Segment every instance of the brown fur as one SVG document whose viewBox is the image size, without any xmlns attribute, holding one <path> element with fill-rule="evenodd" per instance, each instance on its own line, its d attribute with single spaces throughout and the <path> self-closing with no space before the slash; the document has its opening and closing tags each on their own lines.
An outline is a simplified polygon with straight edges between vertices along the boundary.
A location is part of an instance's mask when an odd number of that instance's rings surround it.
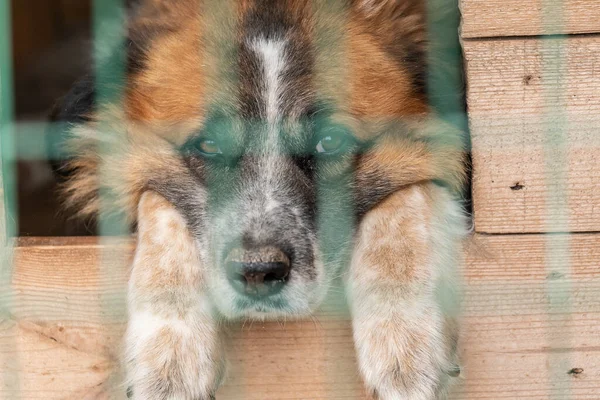
<svg viewBox="0 0 600 400">
<path fill-rule="evenodd" d="M 83 214 L 94 214 L 101 208 L 97 188 L 104 187 L 110 195 L 106 206 L 122 208 L 133 219 L 137 200 L 151 178 L 166 173 L 182 176 L 182 166 L 171 146 L 182 143 L 202 125 L 207 99 L 226 99 L 234 91 L 235 79 L 224 72 L 221 63 L 235 43 L 236 28 L 235 17 L 240 18 L 254 6 L 251 0 L 236 3 L 236 8 L 220 6 L 213 1 L 200 2 L 192 0 L 178 1 L 176 6 L 157 0 L 150 2 L 135 15 L 128 27 L 141 38 L 145 31 L 159 33 L 149 36 L 144 67 L 129 76 L 124 103 L 125 113 L 101 109 L 92 117 L 97 121 L 84 128 L 77 128 L 70 145 L 77 156 L 70 165 L 75 172 L 66 189 L 69 204 L 76 206 Z M 417 49 L 424 47 L 425 28 L 419 1 L 406 2 L 353 2 L 352 8 L 339 16 L 323 2 L 288 1 L 281 6 L 287 7 L 305 27 L 308 38 L 318 39 L 314 83 L 322 96 L 334 99 L 339 107 L 362 125 L 355 133 L 364 139 L 380 134 L 383 129 L 396 133 L 395 137 L 385 140 L 371 153 L 362 158 L 358 168 L 357 180 L 360 184 L 375 174 L 395 188 L 426 180 L 437 179 L 456 189 L 462 185 L 464 173 L 462 133 L 439 125 L 429 114 L 425 99 L 412 88 L 409 70 L 391 56 L 402 57 L 403 48 L 383 51 L 401 36 L 407 44 Z M 107 155 L 100 156 L 102 146 L 112 140 Z M 399 117 L 412 126 L 397 125 Z M 326 41 L 333 39 L 337 40 L 335 49 Z M 317 36 L 327 29 L 326 37 Z"/>
<path fill-rule="evenodd" d="M 64 187 L 67 197 L 67 205 L 77 207 L 81 213 L 89 215 L 104 211 L 124 210 L 130 219 L 134 220 L 136 215 L 135 211 L 141 195 L 151 180 L 166 176 L 172 176 L 176 179 L 188 180 L 188 173 L 180 158 L 170 144 L 153 131 L 153 127 L 126 120 L 121 112 L 112 107 L 98 114 L 96 121 L 74 128 L 75 139 L 70 142 L 70 152 L 75 155 L 69 166 L 74 170 L 74 174 Z M 100 189 L 104 191 L 104 197 L 99 196 Z"/>
</svg>

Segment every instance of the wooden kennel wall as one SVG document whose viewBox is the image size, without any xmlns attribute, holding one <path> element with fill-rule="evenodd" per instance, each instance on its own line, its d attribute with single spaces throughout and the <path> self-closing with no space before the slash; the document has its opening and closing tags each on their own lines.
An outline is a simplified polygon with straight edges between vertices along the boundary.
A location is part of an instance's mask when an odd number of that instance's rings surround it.
<svg viewBox="0 0 600 400">
<path fill-rule="evenodd" d="M 466 251 L 463 356 L 464 363 L 462 381 L 453 394 L 453 399 L 600 399 L 600 233 L 600 196 L 600 35 L 600 3 L 596 0 L 565 0 L 558 12 L 547 11 L 559 3 L 548 0 L 462 0 L 462 33 L 468 83 L 468 99 L 473 158 L 474 240 Z M 131 242 L 92 238 L 18 238 L 5 247 L 3 269 L 12 258 L 12 272 L 0 275 L 0 399 L 90 399 L 123 398 L 125 392 L 112 384 L 120 377 L 114 363 L 124 322 L 126 270 L 133 246 Z M 354 359 L 350 326 L 346 313 L 334 308 L 319 315 L 316 321 L 260 324 L 234 328 L 230 343 L 231 377 L 217 395 L 218 399 L 364 399 Z M 561 21 L 550 20 L 559 13 Z"/>
</svg>

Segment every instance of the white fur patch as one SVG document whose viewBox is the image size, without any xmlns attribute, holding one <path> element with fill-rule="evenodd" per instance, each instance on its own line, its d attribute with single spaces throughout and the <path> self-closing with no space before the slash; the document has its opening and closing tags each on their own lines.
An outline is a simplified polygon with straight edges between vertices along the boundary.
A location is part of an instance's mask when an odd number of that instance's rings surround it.
<svg viewBox="0 0 600 400">
<path fill-rule="evenodd" d="M 264 39 L 259 39 L 252 42 L 252 48 L 259 56 L 262 62 L 263 72 L 263 94 L 266 107 L 266 115 L 268 124 L 273 124 L 279 120 L 280 116 L 280 97 L 283 85 L 281 83 L 281 75 L 284 69 L 285 63 L 285 53 L 284 55 L 285 42 L 281 41 L 268 40 Z"/>
<path fill-rule="evenodd" d="M 202 261 L 183 218 L 175 208 L 155 192 L 146 192 L 141 196 L 139 208 L 138 241 L 129 283 L 128 302 L 129 320 L 125 339 L 127 370 L 127 384 L 132 388 L 134 400 L 155 398 L 174 399 L 187 399 L 208 398 L 213 395 L 224 373 L 224 355 L 219 336 L 219 325 L 212 313 L 212 307 L 204 291 Z"/>
<path fill-rule="evenodd" d="M 131 334 L 136 337 L 139 341 L 144 342 L 158 331 L 165 327 L 173 330 L 182 335 L 189 333 L 189 328 L 184 320 L 179 318 L 165 318 L 155 314 L 149 310 L 139 311 L 131 315 L 129 323 L 132 330 Z"/>
<path fill-rule="evenodd" d="M 270 212 L 281 205 L 276 199 L 275 192 L 280 180 L 278 160 L 279 148 L 279 122 L 281 118 L 281 99 L 282 93 L 285 88 L 285 83 L 281 80 L 286 65 L 285 48 L 286 44 L 284 40 L 268 40 L 264 38 L 260 38 L 251 41 L 251 47 L 260 59 L 262 67 L 262 76 L 263 100 L 265 105 L 267 128 L 264 146 L 266 155 L 263 159 L 261 167 L 264 179 L 265 208 L 262 212 Z"/>
</svg>

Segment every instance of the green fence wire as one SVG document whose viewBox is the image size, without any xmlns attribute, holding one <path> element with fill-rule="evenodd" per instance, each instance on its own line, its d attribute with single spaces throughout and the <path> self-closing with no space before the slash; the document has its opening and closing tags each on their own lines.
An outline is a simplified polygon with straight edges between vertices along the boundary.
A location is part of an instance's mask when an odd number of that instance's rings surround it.
<svg viewBox="0 0 600 400">
<path fill-rule="evenodd" d="M 94 58 L 94 82 L 95 106 L 99 113 L 107 104 L 123 104 L 126 77 L 127 50 L 126 43 L 126 17 L 124 0 L 93 0 L 93 21 Z M 111 282 L 111 277 L 124 276 L 128 266 L 124 264 L 124 258 L 114 250 L 115 236 L 128 236 L 129 227 L 123 216 L 110 211 L 113 199 L 101 183 L 100 196 L 100 207 L 97 230 L 101 242 L 100 259 L 100 282 Z M 100 288 L 101 298 L 102 327 L 112 327 L 126 322 L 126 287 L 112 287 L 108 284 Z M 111 399 L 122 398 L 124 391 L 122 369 L 114 368 L 105 385 Z M 101 117 L 96 128 L 96 134 L 99 138 L 108 133 L 124 138 L 127 134 L 126 130 L 114 133 L 115 125 Z M 99 151 L 101 160 L 109 159 L 109 155 L 116 151 L 112 141 L 101 141 Z M 100 183 L 111 179 L 107 171 L 108 165 L 101 163 L 99 169 Z"/>
<path fill-rule="evenodd" d="M 542 80 L 553 84 L 544 86 L 544 111 L 545 133 L 543 140 L 546 184 L 548 188 L 546 202 L 546 232 L 555 232 L 546 234 L 546 259 L 547 279 L 546 292 L 548 307 L 548 322 L 546 335 L 551 349 L 571 349 L 572 336 L 571 315 L 572 279 L 569 248 L 570 240 L 568 221 L 569 208 L 566 187 L 568 167 L 568 117 L 566 113 L 567 104 L 563 92 L 568 71 L 567 58 L 567 37 L 563 35 L 548 35 L 541 39 L 542 69 Z M 552 389 L 550 393 L 550 399 L 571 399 L 570 380 L 563 379 L 571 364 L 571 352 L 551 351 L 549 357 L 549 372 Z M 564 0 L 543 0 L 542 25 L 544 32 L 564 31 Z"/>
<path fill-rule="evenodd" d="M 555 36 L 541 39 L 544 80 L 553 81 L 556 85 L 547 85 L 545 116 L 547 123 L 545 150 L 547 184 L 554 189 L 548 192 L 548 231 L 563 232 L 547 235 L 547 256 L 546 261 L 548 276 L 562 279 L 547 279 L 546 293 L 548 300 L 548 338 L 550 347 L 557 350 L 570 348 L 572 331 L 569 325 L 572 306 L 569 301 L 571 296 L 569 255 L 568 212 L 566 188 L 557 184 L 566 181 L 567 118 L 565 114 L 564 98 L 559 92 L 564 86 L 566 50 L 565 38 Z M 44 132 L 49 131 L 44 123 L 28 123 L 14 124 L 10 0 L 0 0 L 0 130 L 2 165 L 1 181 L 5 208 L 4 213 L 7 237 L 15 237 L 17 230 L 17 215 L 15 162 L 19 160 L 54 158 L 59 155 L 47 154 Z M 459 22 L 458 5 L 454 7 L 455 13 L 439 13 L 449 5 L 447 0 L 430 0 L 428 4 L 429 36 L 436 58 L 430 60 L 429 95 L 442 118 L 461 129 L 466 130 L 466 117 L 462 98 L 463 87 L 461 53 L 457 35 Z M 123 46 L 125 41 L 124 0 L 95 0 L 93 9 L 95 56 L 96 105 L 100 106 L 123 98 L 122 85 L 126 78 L 126 56 L 106 59 L 106 49 Z M 4 237 L 2 245 L 2 266 L 0 278 L 0 330 L 10 325 L 11 307 L 13 303 L 10 286 L 11 278 L 11 256 L 10 245 Z M 568 399 L 571 395 L 567 381 L 561 377 L 570 364 L 568 352 L 551 351 L 549 365 L 552 381 L 560 386 L 550 392 L 554 399 Z M 123 322 L 125 318 L 125 292 L 103 291 L 103 317 L 108 325 Z M 0 360 L 1 365 L 9 367 L 2 371 L 3 384 L 15 399 L 19 399 L 18 353 L 13 357 Z M 103 212 L 99 222 L 99 236 L 106 237 L 127 234 L 128 228 L 120 217 Z M 544 25 L 556 30 L 557 24 L 562 24 L 563 4 L 554 0 L 544 0 Z M 109 277 L 126 266 L 119 264 L 112 253 L 102 255 L 102 275 Z M 17 348 L 10 334 L 1 339 L 2 358 L 12 353 L 3 350 Z M 223 3 L 213 0 L 207 10 L 214 9 L 216 14 L 227 17 L 221 8 Z M 116 375 L 112 382 L 117 389 L 120 377 Z M 15 135 L 26 138 L 15 145 Z M 336 375 L 334 370 L 329 370 L 332 378 Z M 439 58 L 444 60 L 444 66 L 438 63 Z M 352 226 L 349 217 L 344 221 Z M 110 147 L 100 151 L 111 152 Z M 98 130 L 104 129 L 100 123 Z"/>
<path fill-rule="evenodd" d="M 1 388 L 12 395 L 11 399 L 20 399 L 20 377 L 18 373 L 20 362 L 19 355 L 16 351 L 16 322 L 13 318 L 14 294 L 11 286 L 12 270 L 12 248 L 10 238 L 14 236 L 16 231 L 16 219 L 17 211 L 16 202 L 14 134 L 13 78 L 12 57 L 12 32 L 11 9 L 9 0 L 0 0 L 0 153 L 1 161 L 0 184 L 0 192 L 3 204 L 0 208 L 0 348 Z"/>
<path fill-rule="evenodd" d="M 0 4 L 0 48 L 0 120 L 2 147 L 1 151 L 2 161 L 3 195 L 5 203 L 5 212 L 6 218 L 5 222 L 8 235 L 13 236 L 16 231 L 16 218 L 17 212 L 16 193 L 15 152 L 14 129 L 14 98 L 12 58 L 12 32 L 11 9 L 9 0 L 2 0 Z"/>
</svg>

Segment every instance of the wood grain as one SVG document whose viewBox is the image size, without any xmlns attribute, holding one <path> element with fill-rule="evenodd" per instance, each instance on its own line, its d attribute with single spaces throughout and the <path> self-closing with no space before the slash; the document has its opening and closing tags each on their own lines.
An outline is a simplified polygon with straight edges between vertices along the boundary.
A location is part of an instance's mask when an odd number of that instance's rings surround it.
<svg viewBox="0 0 600 400">
<path fill-rule="evenodd" d="M 464 274 L 465 289 L 464 316 L 465 334 L 461 345 L 464 361 L 462 382 L 456 389 L 452 399 L 596 399 L 600 388 L 600 253 L 600 234 L 574 234 L 570 235 L 476 235 L 469 246 Z M 55 239 L 22 240 L 15 250 L 15 271 L 13 280 L 16 296 L 12 301 L 14 314 L 0 325 L 0 398 L 13 398 L 17 386 L 22 399 L 108 399 L 106 381 L 112 374 L 118 352 L 119 338 L 123 328 L 122 312 L 101 313 L 108 308 L 120 307 L 127 274 L 126 268 L 111 268 L 111 273 L 102 270 L 100 259 L 110 253 L 123 266 L 129 259 L 132 247 L 128 242 L 95 243 L 92 239 Z M 218 394 L 217 399 L 364 399 L 363 391 L 355 364 L 349 319 L 339 297 L 334 296 L 314 320 L 276 323 L 231 324 L 227 341 L 231 366 L 228 381 Z M 581 374 L 568 374 L 572 368 L 582 368 Z M 19 385 L 9 385 L 11 380 Z"/>
<path fill-rule="evenodd" d="M 473 193 L 475 225 L 476 232 L 497 233 L 529 233 L 555 231 L 600 231 L 600 102 L 600 37 L 570 37 L 565 39 L 526 39 L 466 41 L 464 45 L 468 83 L 467 95 L 472 143 L 473 165 Z"/>
<path fill-rule="evenodd" d="M 460 4 L 463 20 L 461 32 L 463 38 L 500 37 L 515 36 L 533 36 L 537 35 L 594 33 L 600 32 L 600 3 L 595 0 L 568 0 L 558 1 L 528 0 L 460 0 Z"/>
</svg>

